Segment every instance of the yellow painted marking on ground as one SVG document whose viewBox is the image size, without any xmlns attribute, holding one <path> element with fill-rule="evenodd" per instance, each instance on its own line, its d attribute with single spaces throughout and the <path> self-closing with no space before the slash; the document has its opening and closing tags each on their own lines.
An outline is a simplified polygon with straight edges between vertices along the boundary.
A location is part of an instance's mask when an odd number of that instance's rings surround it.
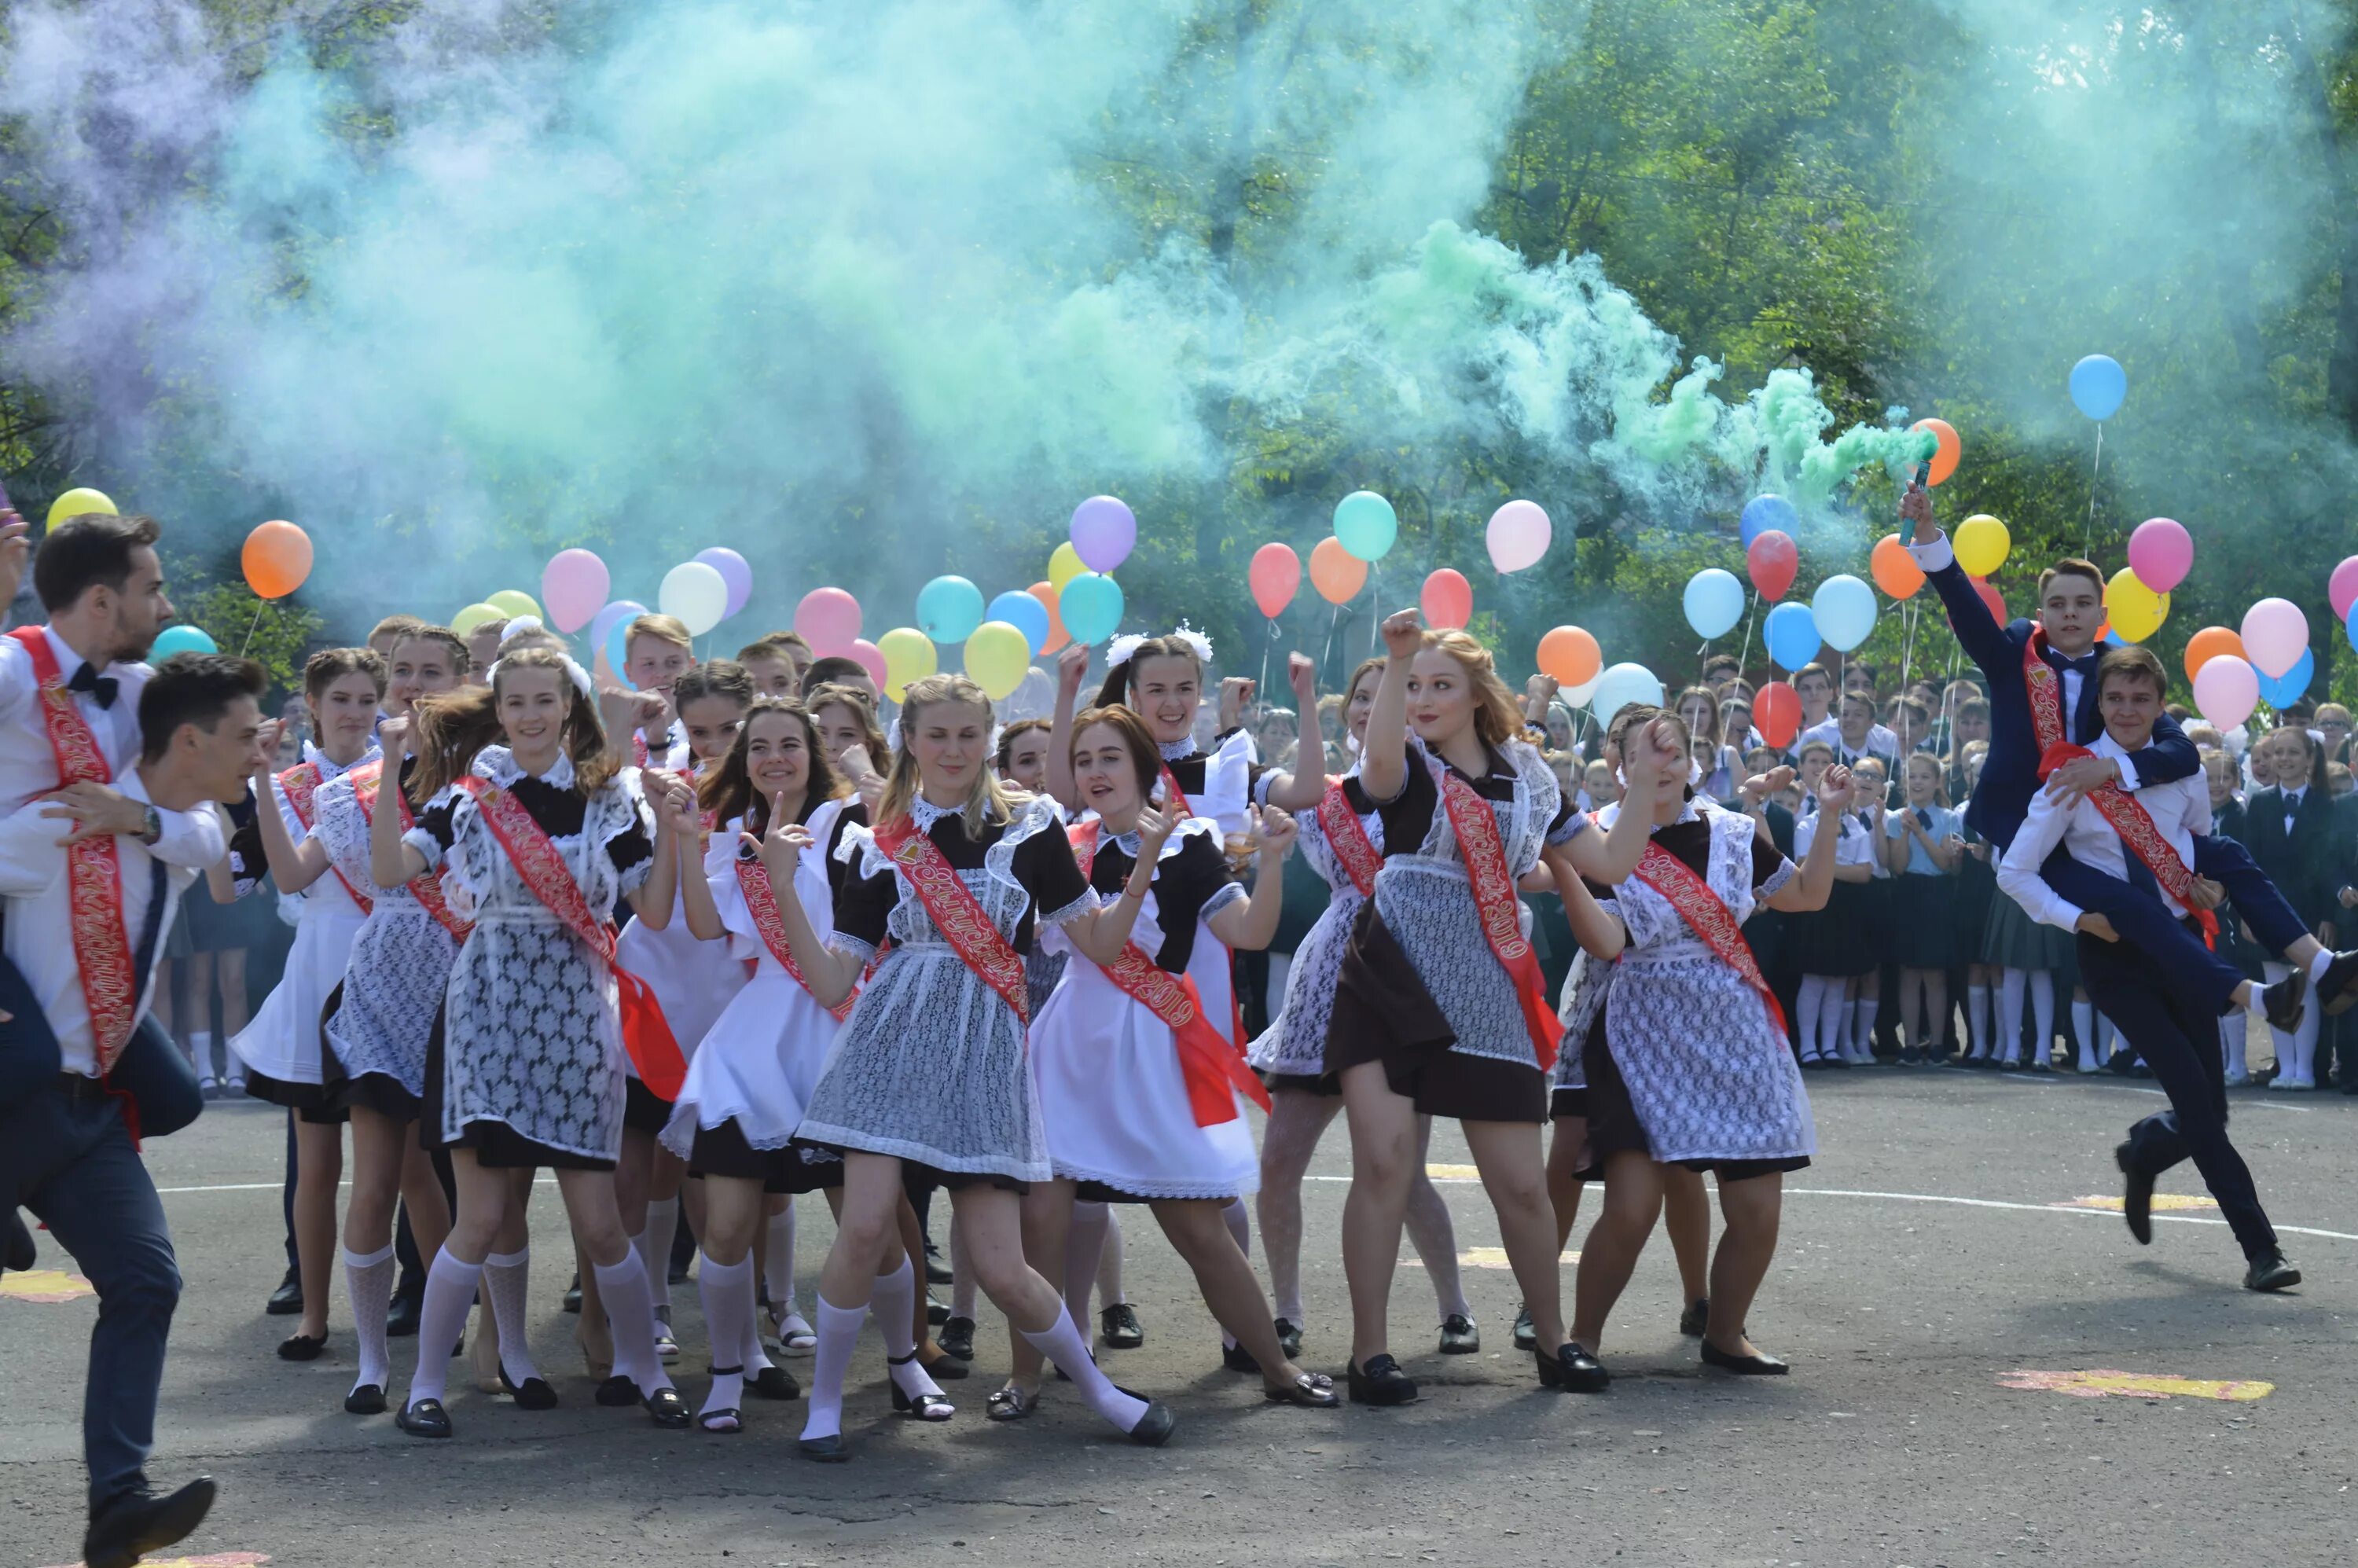
<svg viewBox="0 0 2358 1568">
<path fill-rule="evenodd" d="M 1461 1268 L 1474 1268 L 1498 1270 L 1511 1270 L 1511 1265 L 1505 1249 L 1497 1247 L 1472 1247 L 1461 1250 L 1458 1260 Z M 1561 1260 L 1567 1264 L 1576 1262 L 1580 1255 L 1577 1250 L 1566 1250 Z"/>
<path fill-rule="evenodd" d="M 2150 1210 L 2157 1213 L 2194 1211 L 2201 1210 L 2215 1211 L 2218 1207 L 2216 1200 L 2206 1195 L 2189 1195 L 2158 1193 L 2151 1195 Z M 2100 1210 L 2119 1213 L 2125 1207 L 2123 1195 L 2083 1195 L 2055 1206 L 2061 1207 Z"/>
<path fill-rule="evenodd" d="M 1427 1163 L 1426 1172 L 1429 1179 L 1439 1181 L 1444 1180 L 1471 1181 L 1479 1179 L 1478 1168 L 1473 1164 Z"/>
<path fill-rule="evenodd" d="M 87 1280 L 78 1275 L 53 1270 L 34 1270 L 0 1275 L 0 1297 L 38 1303 L 64 1303 L 93 1295 L 94 1290 Z"/>
<path fill-rule="evenodd" d="M 2274 1392 L 2274 1383 L 2254 1379 L 2200 1379 L 2163 1374 L 2142 1374 L 2116 1370 L 2049 1371 L 2020 1369 L 1998 1379 L 2001 1387 L 2037 1391 L 2052 1391 L 2081 1398 L 2116 1396 L 2141 1398 L 2185 1397 L 2240 1402 L 2260 1400 Z"/>
</svg>

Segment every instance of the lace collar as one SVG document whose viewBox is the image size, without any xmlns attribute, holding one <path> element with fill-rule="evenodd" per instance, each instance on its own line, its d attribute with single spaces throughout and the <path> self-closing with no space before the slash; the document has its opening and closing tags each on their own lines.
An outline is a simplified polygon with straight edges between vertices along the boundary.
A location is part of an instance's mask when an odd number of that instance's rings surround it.
<svg viewBox="0 0 2358 1568">
<path fill-rule="evenodd" d="M 559 791 L 575 787 L 577 776 L 569 755 L 560 750 L 553 765 L 544 773 L 536 775 L 528 774 L 515 762 L 512 751 L 503 745 L 484 748 L 478 759 L 477 770 L 501 788 L 511 788 L 525 777 L 535 777 L 539 782 Z"/>
<path fill-rule="evenodd" d="M 317 767 L 321 785 L 330 783 L 355 768 L 376 759 L 380 753 L 374 741 L 352 764 L 337 764 L 308 738 L 301 744 L 301 760 Z"/>
<path fill-rule="evenodd" d="M 910 804 L 911 819 L 918 832 L 929 834 L 934 827 L 944 819 L 960 815 L 963 807 L 945 807 L 935 806 L 919 795 L 913 797 Z"/>
<path fill-rule="evenodd" d="M 1159 742 L 1159 752 L 1165 762 L 1189 760 L 1198 755 L 1198 749 L 1192 736 L 1181 741 Z"/>
</svg>

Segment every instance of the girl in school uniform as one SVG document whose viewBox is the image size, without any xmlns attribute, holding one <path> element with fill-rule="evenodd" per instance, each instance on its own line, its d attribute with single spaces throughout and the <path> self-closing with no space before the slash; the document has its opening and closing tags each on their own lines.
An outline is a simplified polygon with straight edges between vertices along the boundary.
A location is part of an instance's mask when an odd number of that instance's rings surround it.
<svg viewBox="0 0 2358 1568">
<path fill-rule="evenodd" d="M 1991 847 L 1976 834 L 1960 813 L 1957 829 L 1963 842 L 1959 859 L 1952 922 L 1952 965 L 1965 971 L 1969 1053 L 1957 1065 L 1981 1070 L 1991 1065 L 1993 1044 L 1991 1009 L 1995 972 L 1983 959 L 1983 938 L 1996 890 Z M 1987 752 L 1987 741 L 1975 740 L 1963 745 L 1957 766 L 1966 799 L 1978 783 Z"/>
<path fill-rule="evenodd" d="M 2212 835 L 2248 845 L 2248 821 L 2245 804 L 2238 791 L 2241 780 L 2234 758 L 2222 748 L 2206 748 L 2201 754 L 2212 812 Z M 2251 1081 L 2247 1063 L 2247 1017 L 2240 1010 L 2223 1016 L 2220 1022 L 2225 1085 L 2239 1087 Z M 2255 984 L 2266 984 L 2262 952 L 2255 942 L 2245 939 L 2241 919 L 2233 917 L 2221 919 L 2217 949 Z"/>
<path fill-rule="evenodd" d="M 1866 921 L 1877 843 L 1856 810 L 1856 781 L 1830 811 L 1817 784 L 1833 761 L 1833 747 L 1824 741 L 1812 741 L 1801 749 L 1799 773 L 1806 792 L 1793 834 L 1794 853 L 1806 860 L 1820 835 L 1831 833 L 1837 838 L 1831 894 L 1822 909 L 1790 915 L 1784 934 L 1801 978 L 1798 995 L 1800 1065 L 1808 1070 L 1855 1065 L 1856 1054 L 1848 1033 L 1854 987 L 1875 968 Z"/>
<path fill-rule="evenodd" d="M 1890 957 L 1898 966 L 1901 1065 L 1932 1065 L 1938 1058 L 1948 1008 L 1947 971 L 1954 952 L 1952 881 L 1962 853 L 1961 814 L 1948 806 L 1941 761 L 1930 752 L 1913 752 L 1904 762 L 1905 806 L 1886 816 L 1885 856 L 1892 875 L 1887 910 Z"/>
<path fill-rule="evenodd" d="M 2246 846 L 2257 866 L 2272 879 L 2309 931 L 2330 948 L 2334 946 L 2342 860 L 2338 827 L 2328 786 L 2323 750 L 2302 725 L 2287 723 L 2262 737 L 2255 749 L 2266 753 L 2271 784 L 2252 793 L 2246 804 Z M 2272 1029 L 2277 1063 L 2270 1088 L 2303 1092 L 2317 1087 L 2314 1062 L 2321 1009 L 2312 1001 L 2293 1032 Z M 2270 959 L 2262 966 L 2271 984 L 2291 973 L 2290 966 Z"/>
</svg>

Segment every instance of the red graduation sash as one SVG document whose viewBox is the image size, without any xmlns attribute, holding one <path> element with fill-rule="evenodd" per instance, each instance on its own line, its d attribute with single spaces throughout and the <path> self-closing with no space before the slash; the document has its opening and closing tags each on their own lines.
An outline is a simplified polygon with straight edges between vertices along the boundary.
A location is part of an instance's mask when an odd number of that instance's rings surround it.
<svg viewBox="0 0 2358 1568">
<path fill-rule="evenodd" d="M 1362 898 L 1372 897 L 1376 876 L 1381 867 L 1383 856 L 1374 847 L 1358 814 L 1350 807 L 1340 782 L 1331 784 L 1317 804 L 1316 819 L 1337 860 Z"/>
<path fill-rule="evenodd" d="M 514 795 L 478 775 L 461 776 L 458 785 L 476 799 L 484 822 L 511 860 L 527 888 L 613 976 L 618 987 L 622 1036 L 627 1050 L 647 1088 L 666 1102 L 675 1099 L 685 1078 L 686 1061 L 653 992 L 644 980 L 617 965 L 615 927 L 595 917 L 579 883 L 548 837 Z"/>
<path fill-rule="evenodd" d="M 2034 741 L 2040 752 L 2039 776 L 2044 779 L 2061 762 L 2049 762 L 2049 756 L 2059 747 L 2069 746 L 2070 741 L 2061 708 L 2061 690 L 2060 677 L 2042 657 L 2048 641 L 2043 628 L 2034 628 L 2024 647 L 2023 670 L 2027 698 L 2034 732 Z"/>
<path fill-rule="evenodd" d="M 1512 984 L 1541 1072 L 1552 1070 L 1563 1033 L 1562 1022 L 1545 1000 L 1543 979 L 1533 950 L 1520 930 L 1517 891 L 1495 814 L 1470 784 L 1435 760 L 1430 762 L 1437 775 L 1442 800 L 1461 852 L 1486 939 Z"/>
<path fill-rule="evenodd" d="M 1160 761 L 1160 773 L 1165 794 L 1165 806 L 1174 809 L 1182 817 L 1195 815 L 1192 804 L 1179 784 L 1167 759 Z"/>
<path fill-rule="evenodd" d="M 1216 1126 L 1237 1119 L 1234 1094 L 1241 1092 L 1267 1111 L 1271 1108 L 1271 1096 L 1231 1044 L 1204 1016 L 1199 990 L 1191 978 L 1168 972 L 1155 964 L 1134 940 L 1126 942 L 1115 964 L 1100 969 L 1120 989 L 1144 1007 L 1172 1031 L 1195 1121 L 1199 1126 Z M 1067 834 L 1085 881 L 1092 870 L 1103 823 L 1094 820 L 1071 827 Z"/>
<path fill-rule="evenodd" d="M 874 840 L 914 891 L 933 922 L 968 968 L 1006 1000 L 1021 1021 L 1028 1024 L 1028 996 L 1022 960 L 993 924 L 940 850 L 906 816 L 874 828 Z"/>
<path fill-rule="evenodd" d="M 1786 1033 L 1786 1018 L 1731 912 L 1703 877 L 1656 841 L 1650 840 L 1632 875 L 1667 900 L 1693 932 L 1759 997 L 1779 1033 Z"/>
<path fill-rule="evenodd" d="M 315 762 L 305 761 L 277 774 L 277 781 L 297 819 L 308 832 L 314 831 L 316 795 L 321 782 L 321 771 Z M 331 854 L 329 858 L 329 868 L 365 915 L 373 912 L 374 899 L 353 885 L 336 866 Z"/>
<path fill-rule="evenodd" d="M 740 855 L 734 864 L 739 888 L 765 948 L 784 971 L 808 993 L 809 984 L 794 958 L 766 865 L 756 856 Z M 839 1021 L 849 1016 L 856 998 L 856 991 L 828 1010 Z"/>
<path fill-rule="evenodd" d="M 2219 926 L 2215 912 L 2197 908 L 2190 898 L 2192 873 L 2158 830 L 2145 806 L 2109 780 L 2087 797 L 2115 830 L 2128 849 L 2144 864 L 2158 884 L 2193 915 L 2202 932 L 2206 946 L 2215 947 Z M 2042 781 L 2066 762 L 2094 754 L 2083 747 L 2058 744 L 2041 758 L 2040 775 Z"/>
<path fill-rule="evenodd" d="M 429 872 L 421 874 L 406 884 L 413 898 L 457 940 L 463 943 L 472 927 L 451 911 L 438 875 Z M 355 799 L 364 821 L 373 823 L 373 796 L 382 776 L 382 759 L 362 764 L 350 772 Z M 405 790 L 395 789 L 401 824 L 406 832 L 414 827 L 414 816 Z"/>
<path fill-rule="evenodd" d="M 117 844 L 112 835 L 85 838 L 67 849 L 72 944 L 92 1030 L 94 1063 L 102 1077 L 111 1071 L 136 1026 L 141 983 L 125 923 Z M 28 626 L 7 633 L 25 649 L 33 664 L 42 719 L 59 774 L 59 787 L 84 782 L 112 785 L 114 775 L 93 734 L 67 687 L 44 628 Z M 136 1120 L 126 1102 L 126 1118 L 136 1143 Z"/>
</svg>

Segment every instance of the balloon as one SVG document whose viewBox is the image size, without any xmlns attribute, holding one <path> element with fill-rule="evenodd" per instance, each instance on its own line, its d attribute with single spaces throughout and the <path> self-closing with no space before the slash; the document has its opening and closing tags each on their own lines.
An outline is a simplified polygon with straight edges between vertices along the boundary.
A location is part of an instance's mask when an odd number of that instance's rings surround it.
<svg viewBox="0 0 2358 1568">
<path fill-rule="evenodd" d="M 1877 587 L 1894 600 L 1905 600 L 1912 597 L 1925 583 L 1925 574 L 1917 566 L 1897 533 L 1877 541 L 1871 554 L 1871 573 Z"/>
<path fill-rule="evenodd" d="M 1071 579 L 1089 569 L 1069 541 L 1056 546 L 1050 558 L 1047 576 L 1052 585 L 1060 591 Z"/>
<path fill-rule="evenodd" d="M 2358 602 L 2358 555 L 2354 555 L 2342 561 L 2331 573 L 2329 585 L 2329 598 L 2337 619 L 2347 619 L 2353 602 Z"/>
<path fill-rule="evenodd" d="M 2074 406 L 2086 416 L 2100 423 L 2111 417 L 2120 408 L 2126 393 L 2126 375 L 2121 364 L 2104 354 L 2091 354 L 2077 362 L 2069 375 L 2069 392 Z"/>
<path fill-rule="evenodd" d="M 1470 621 L 1473 601 L 1471 587 L 1466 579 L 1455 570 L 1444 568 L 1428 574 L 1420 594 L 1420 609 L 1427 624 L 1436 629 L 1461 629 Z"/>
<path fill-rule="evenodd" d="M 1929 430 L 1935 436 L 1937 444 L 1930 463 L 1929 484 L 1935 486 L 1942 484 L 1954 473 L 1961 458 L 1961 439 L 1956 430 L 1945 421 L 1935 418 L 1926 418 L 1910 427 L 1910 430 Z"/>
<path fill-rule="evenodd" d="M 2008 612 L 2004 600 L 1998 589 L 1981 579 L 1970 579 L 1978 595 L 1988 607 L 1995 622 L 2002 627 L 2008 623 Z"/>
<path fill-rule="evenodd" d="M 1811 612 L 1820 636 L 1839 652 L 1846 653 L 1863 643 L 1873 630 L 1877 612 L 1873 590 L 1861 579 L 1844 573 L 1823 579 L 1812 599 Z"/>
<path fill-rule="evenodd" d="M 2270 597 L 2257 601 L 2247 611 L 2241 626 L 2241 635 L 2250 663 L 2261 676 L 2280 676 L 2291 669 L 2309 643 L 2307 621 L 2299 608 L 2285 599 Z"/>
<path fill-rule="evenodd" d="M 1048 619 L 1049 635 L 1040 653 L 1055 654 L 1070 642 L 1070 637 L 1062 621 L 1059 606 L 1059 595 L 1055 586 L 1044 580 L 1033 585 L 1028 591 L 1044 607 Z"/>
<path fill-rule="evenodd" d="M 545 621 L 541 606 L 529 595 L 519 589 L 504 589 L 487 596 L 482 602 L 490 605 L 510 619 L 525 616 Z"/>
<path fill-rule="evenodd" d="M 1124 610 L 1123 595 L 1115 579 L 1100 574 L 1086 573 L 1068 581 L 1062 591 L 1059 603 L 1065 626 L 1074 641 L 1093 645 L 1109 640 L 1118 630 Z"/>
<path fill-rule="evenodd" d="M 847 656 L 857 660 L 880 689 L 885 686 L 890 668 L 880 648 L 865 639 L 853 639 Z"/>
<path fill-rule="evenodd" d="M 984 618 L 985 601 L 980 590 L 969 580 L 953 574 L 932 579 L 919 592 L 914 605 L 918 627 L 937 643 L 962 643 L 972 634 Z"/>
<path fill-rule="evenodd" d="M 1029 670 L 1030 646 L 1022 631 L 1003 622 L 987 622 L 980 623 L 964 643 L 964 670 L 994 702 L 1012 694 Z"/>
<path fill-rule="evenodd" d="M 1361 491 L 1350 493 L 1336 504 L 1334 515 L 1334 535 L 1353 557 L 1368 563 L 1381 558 L 1393 546 L 1398 532 L 1397 515 L 1389 501 L 1372 492 Z"/>
<path fill-rule="evenodd" d="M 721 574 L 729 594 L 724 618 L 732 617 L 741 611 L 750 599 L 752 583 L 750 564 L 738 552 L 724 546 L 711 546 L 698 552 L 692 559 L 710 566 Z"/>
<path fill-rule="evenodd" d="M 597 611 L 591 620 L 589 633 L 590 644 L 602 654 L 616 626 L 623 624 L 647 612 L 646 607 L 638 601 L 625 599 L 610 602 Z"/>
<path fill-rule="evenodd" d="M 1031 655 L 1043 653 L 1049 635 L 1049 619 L 1044 608 L 1027 590 L 1009 590 L 997 595 L 986 609 L 986 620 L 1013 625 L 1025 635 Z"/>
<path fill-rule="evenodd" d="M 1578 626 L 1563 625 L 1555 627 L 1542 636 L 1538 646 L 1536 663 L 1541 671 L 1557 681 L 1563 692 L 1584 687 L 1597 677 L 1601 667 L 1601 652 L 1595 637 Z"/>
<path fill-rule="evenodd" d="M 261 600 L 277 600 L 294 592 L 308 579 L 313 561 L 312 545 L 302 529 L 289 522 L 270 520 L 252 530 L 243 546 L 240 564 L 248 585 Z"/>
<path fill-rule="evenodd" d="M 1791 537 L 1781 531 L 1768 530 L 1757 536 L 1747 549 L 1747 571 L 1756 589 L 1773 604 L 1790 589 L 1798 569 L 1798 551 Z"/>
<path fill-rule="evenodd" d="M 2133 568 L 2125 568 L 2115 573 L 2104 592 L 2104 605 L 2110 627 L 2128 643 L 2141 643 L 2158 630 L 2169 612 L 2169 595 L 2157 593 L 2136 575 Z"/>
<path fill-rule="evenodd" d="M 1130 556 L 1136 542 L 1137 524 L 1130 507 L 1115 497 L 1101 495 L 1084 501 L 1071 515 L 1069 539 L 1084 566 L 1094 571 L 1109 574 Z"/>
<path fill-rule="evenodd" d="M 1956 559 L 1969 576 L 1986 577 L 2001 566 L 2010 552 L 2010 533 L 2004 523 L 1992 515 L 1975 514 L 1961 522 L 1952 538 L 1952 547 Z"/>
<path fill-rule="evenodd" d="M 498 608 L 487 602 L 479 602 L 463 608 L 452 617 L 451 627 L 462 639 L 470 636 L 481 626 L 487 622 L 502 620 L 505 618 Z"/>
<path fill-rule="evenodd" d="M 2208 721 L 2224 731 L 2243 724 L 2256 705 L 2260 696 L 2257 672 L 2244 659 L 2232 654 L 2220 654 L 2207 661 L 2194 679 L 2192 687 L 2197 708 Z"/>
<path fill-rule="evenodd" d="M 1607 722 L 1625 706 L 1639 704 L 1659 707 L 1664 702 L 1665 693 L 1661 681 L 1644 666 L 1635 663 L 1621 663 L 1606 669 L 1597 678 L 1587 700 L 1590 712 L 1601 722 Z"/>
<path fill-rule="evenodd" d="M 1791 536 L 1798 533 L 1798 514 L 1790 503 L 1781 496 L 1774 493 L 1764 493 L 1747 502 L 1742 510 L 1739 521 L 1740 543 L 1747 548 L 1761 533 L 1774 531 Z"/>
<path fill-rule="evenodd" d="M 1697 571 L 1685 587 L 1682 602 L 1685 617 L 1695 633 L 1709 641 L 1727 632 L 1743 617 L 1745 596 L 1743 586 L 1733 574 L 1716 567 Z"/>
<path fill-rule="evenodd" d="M 2190 571 L 2193 557 L 2193 545 L 2190 535 L 2180 524 L 2169 518 L 2156 517 L 2140 524 L 2133 532 L 2127 546 L 2127 562 L 2141 581 L 2158 593 L 2168 594 L 2180 583 Z"/>
<path fill-rule="evenodd" d="M 1816 660 L 1823 640 L 1810 607 L 1797 601 L 1774 607 L 1763 622 L 1764 645 L 1773 662 L 1790 671 Z"/>
<path fill-rule="evenodd" d="M 844 589 L 829 586 L 811 590 L 798 602 L 794 620 L 795 630 L 809 643 L 816 656 L 847 656 L 853 643 L 860 638 L 863 616 L 856 598 Z"/>
<path fill-rule="evenodd" d="M 185 653 L 210 654 L 219 652 L 214 639 L 200 627 L 185 622 L 166 627 L 151 643 L 146 661 L 155 665 L 175 654 Z"/>
<path fill-rule="evenodd" d="M 610 572 L 600 557 L 587 549 L 573 547 L 557 552 L 544 569 L 541 596 L 554 631 L 569 635 L 592 621 L 605 601 L 611 587 Z"/>
<path fill-rule="evenodd" d="M 1298 555 L 1287 545 L 1273 542 L 1260 546 L 1250 560 L 1248 575 L 1249 592 L 1263 616 L 1273 620 L 1280 615 L 1296 596 L 1303 572 Z"/>
<path fill-rule="evenodd" d="M 2259 696 L 2270 708 L 2281 710 L 2299 699 L 2307 689 L 2314 676 L 2314 652 L 2305 647 L 2299 660 L 2280 677 L 2261 677 L 2258 681 Z"/>
<path fill-rule="evenodd" d="M 47 528 L 54 528 L 60 523 L 74 516 L 93 514 L 112 515 L 119 514 L 115 504 L 101 492 L 88 488 L 74 488 L 62 492 L 53 500 L 46 520 Z"/>
<path fill-rule="evenodd" d="M 2231 629 L 2213 626 L 2201 629 L 2190 638 L 2184 655 L 2184 665 L 2190 682 L 2197 676 L 2201 666 L 2211 659 L 2224 654 L 2246 658 L 2245 651 L 2239 636 Z"/>
<path fill-rule="evenodd" d="M 680 620 L 692 636 L 700 636 L 712 630 L 727 615 L 728 584 L 716 568 L 703 562 L 688 561 L 670 568 L 659 585 L 658 606 L 662 612 Z"/>
<path fill-rule="evenodd" d="M 2345 618 L 2345 631 L 2354 651 L 2358 651 L 2358 603 L 2353 603 L 2351 611 Z"/>
<path fill-rule="evenodd" d="M 903 701 L 908 685 L 936 674 L 939 665 L 935 643 L 915 629 L 903 627 L 886 632 L 876 645 L 885 665 L 883 677 L 877 682 L 883 695 L 894 702 Z"/>
<path fill-rule="evenodd" d="M 1536 564 L 1544 555 L 1552 541 L 1552 523 L 1545 511 L 1533 502 L 1519 499 L 1508 502 L 1494 512 L 1487 526 L 1486 544 L 1495 568 L 1501 573 L 1511 573 Z"/>
<path fill-rule="evenodd" d="M 638 685 L 624 673 L 627 666 L 628 621 L 622 621 L 612 625 L 600 652 L 601 667 L 626 689 L 636 690 Z"/>
<path fill-rule="evenodd" d="M 1353 599 L 1365 585 L 1368 573 L 1367 562 L 1350 554 L 1337 539 L 1330 537 L 1318 541 L 1311 552 L 1309 570 L 1314 589 L 1330 603 L 1338 606 Z"/>
<path fill-rule="evenodd" d="M 1798 736 L 1802 712 L 1798 694 L 1792 687 L 1782 681 L 1770 681 L 1761 686 L 1756 693 L 1753 703 L 1753 722 L 1768 744 L 1779 749 L 1790 746 Z"/>
</svg>

